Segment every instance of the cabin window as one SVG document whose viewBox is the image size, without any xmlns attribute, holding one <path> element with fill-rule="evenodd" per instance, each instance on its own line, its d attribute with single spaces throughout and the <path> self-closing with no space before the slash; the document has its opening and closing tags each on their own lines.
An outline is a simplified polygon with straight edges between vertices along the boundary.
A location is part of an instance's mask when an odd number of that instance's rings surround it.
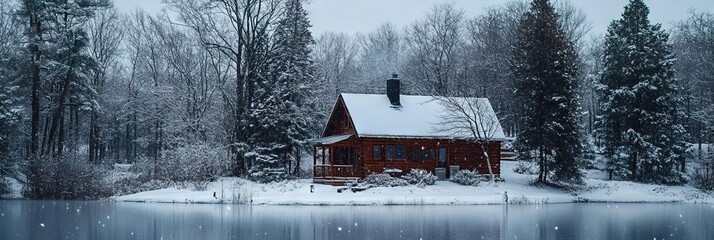
<svg viewBox="0 0 714 240">
<path fill-rule="evenodd" d="M 405 159 L 404 154 L 404 146 L 402 145 L 395 145 L 394 149 L 395 153 L 394 152 L 395 158 L 396 159 Z"/>
<path fill-rule="evenodd" d="M 407 160 L 410 161 L 415 162 L 419 162 L 420 160 L 420 156 L 421 152 L 419 148 L 417 147 L 410 147 L 408 152 L 407 153 Z"/>
<path fill-rule="evenodd" d="M 385 151 L 386 159 L 389 160 L 393 160 L 394 158 L 394 145 L 386 145 L 385 147 Z"/>
<path fill-rule="evenodd" d="M 436 149 L 423 146 L 421 147 L 412 147 L 408 149 L 410 150 L 406 153 L 407 157 L 407 160 L 414 162 L 428 161 L 432 161 L 437 160 L 436 153 Z"/>
<path fill-rule="evenodd" d="M 356 162 L 356 153 L 354 148 L 352 147 L 335 147 L 334 150 L 334 164 L 337 165 L 354 165 Z"/>
<path fill-rule="evenodd" d="M 432 160 L 436 160 L 435 155 L 435 149 L 431 148 L 424 148 L 421 152 L 421 160 L 424 161 Z"/>
<path fill-rule="evenodd" d="M 389 161 L 396 160 L 405 160 L 405 149 L 404 145 L 373 145 L 373 160 L 385 160 Z"/>
<path fill-rule="evenodd" d="M 380 154 L 381 147 L 378 145 L 374 145 L 373 148 L 373 159 L 376 160 L 381 159 L 381 152 Z"/>
</svg>

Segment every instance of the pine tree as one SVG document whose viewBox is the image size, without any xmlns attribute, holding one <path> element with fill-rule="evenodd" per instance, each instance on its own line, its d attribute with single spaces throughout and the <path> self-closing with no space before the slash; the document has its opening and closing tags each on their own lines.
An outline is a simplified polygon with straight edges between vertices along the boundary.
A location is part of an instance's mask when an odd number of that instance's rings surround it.
<svg viewBox="0 0 714 240">
<path fill-rule="evenodd" d="M 32 198 L 43 198 L 55 196 L 62 191 L 53 177 L 47 172 L 46 163 L 52 157 L 64 162 L 66 150 L 77 151 L 80 125 L 80 112 L 86 110 L 98 107 L 96 101 L 96 92 L 90 84 L 90 77 L 96 69 L 96 60 L 87 54 L 89 38 L 84 27 L 86 23 L 94 14 L 96 10 L 109 6 L 109 2 L 105 0 L 66 1 L 35 0 L 37 1 L 24 0 L 21 4 L 19 15 L 25 26 L 25 41 L 29 42 L 28 51 L 24 57 L 24 68 L 31 69 L 21 76 L 30 83 L 32 90 L 31 142 L 27 175 L 28 179 L 25 196 Z M 39 136 L 39 117 L 45 117 L 43 136 Z"/>
<path fill-rule="evenodd" d="M 256 92 L 256 97 L 260 102 L 253 112 L 255 117 L 256 125 L 259 129 L 255 137 L 260 140 L 256 141 L 255 165 L 251 172 L 255 176 L 261 175 L 269 180 L 281 177 L 271 176 L 280 172 L 269 173 L 267 169 L 283 168 L 288 172 L 299 173 L 299 163 L 303 148 L 310 136 L 309 124 L 316 109 L 310 100 L 311 86 L 313 82 L 314 65 L 310 55 L 311 51 L 310 46 L 314 41 L 309 30 L 311 26 L 301 0 L 290 0 L 285 2 L 284 15 L 278 22 L 274 38 L 274 57 L 270 63 L 267 82 Z"/>
<path fill-rule="evenodd" d="M 8 191 L 5 181 L 6 177 L 10 176 L 11 169 L 13 164 L 11 156 L 11 148 L 13 136 L 19 134 L 14 130 L 19 118 L 17 105 L 19 99 L 13 97 L 15 87 L 7 86 L 4 83 L 10 82 L 3 78 L 8 75 L 2 75 L 0 78 L 0 196 Z M 0 73 L 7 73 L 4 68 L 4 63 L 0 67 Z"/>
<path fill-rule="evenodd" d="M 11 169 L 17 160 L 12 153 L 21 143 L 19 138 L 20 133 L 17 129 L 18 123 L 20 119 L 22 96 L 19 92 L 18 75 L 18 51 L 21 33 L 16 26 L 17 22 L 13 16 L 15 9 L 15 3 L 7 0 L 0 0 L 0 195 L 9 191 L 6 185 L 5 178 L 11 175 Z"/>
<path fill-rule="evenodd" d="M 517 40 L 514 46 L 511 66 L 515 77 L 516 92 L 520 107 L 520 131 L 518 135 L 518 146 L 520 157 L 536 158 L 540 168 L 538 182 L 547 183 L 551 172 L 553 181 L 580 183 L 582 174 L 578 169 L 578 164 L 582 150 L 578 125 L 577 56 L 572 44 L 567 40 L 563 28 L 558 21 L 559 16 L 548 0 L 534 0 L 527 11 L 521 19 Z"/>
<path fill-rule="evenodd" d="M 668 35 L 659 24 L 651 24 L 648 19 L 649 10 L 642 0 L 631 0 L 625 8 L 621 18 L 610 23 L 605 41 L 604 70 L 600 78 L 601 98 L 601 116 L 598 123 L 599 133 L 605 144 L 605 153 L 609 157 L 608 168 L 611 178 L 627 179 L 637 181 L 659 183 L 675 183 L 681 181 L 681 173 L 676 167 L 676 163 L 683 163 L 686 145 L 684 141 L 685 131 L 680 123 L 682 119 L 679 107 L 680 100 L 677 94 L 673 69 L 674 58 L 668 40 Z"/>
</svg>

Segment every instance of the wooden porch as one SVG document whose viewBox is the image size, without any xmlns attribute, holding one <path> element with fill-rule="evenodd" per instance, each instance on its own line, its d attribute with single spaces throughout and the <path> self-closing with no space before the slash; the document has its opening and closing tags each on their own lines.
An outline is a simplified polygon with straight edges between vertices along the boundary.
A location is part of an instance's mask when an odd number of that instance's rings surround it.
<svg viewBox="0 0 714 240">
<path fill-rule="evenodd" d="M 358 158 L 356 148 L 348 141 L 344 141 L 351 136 L 336 137 L 332 139 L 328 139 L 319 144 L 315 144 L 313 148 L 313 182 L 322 184 L 337 185 L 342 185 L 360 179 L 356 168 Z"/>
<path fill-rule="evenodd" d="M 333 185 L 343 185 L 346 183 L 354 181 L 359 179 L 354 172 L 354 166 L 350 165 L 315 165 L 313 168 L 314 175 L 313 180 L 316 183 L 326 184 Z"/>
</svg>

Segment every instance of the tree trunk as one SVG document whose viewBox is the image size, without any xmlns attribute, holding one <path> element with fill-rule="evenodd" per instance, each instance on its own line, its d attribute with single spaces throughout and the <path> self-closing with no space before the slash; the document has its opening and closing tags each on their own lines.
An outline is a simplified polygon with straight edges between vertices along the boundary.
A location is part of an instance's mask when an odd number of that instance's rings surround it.
<svg viewBox="0 0 714 240">
<path fill-rule="evenodd" d="M 483 154 L 484 157 L 487 162 L 488 169 L 491 183 L 495 182 L 492 166 L 488 152 L 490 145 L 488 142 L 480 142 L 479 145 Z"/>
<path fill-rule="evenodd" d="M 629 166 L 631 174 L 632 174 L 631 179 L 634 181 L 638 181 L 639 179 L 637 172 L 637 162 L 638 154 L 636 151 L 633 156 L 630 159 L 630 166 Z"/>
<path fill-rule="evenodd" d="M 89 161 L 93 163 L 97 163 L 102 161 L 100 153 L 101 148 L 100 143 L 100 139 L 101 139 L 100 135 L 101 131 L 99 114 L 94 109 L 92 112 L 90 124 L 89 145 Z"/>
<path fill-rule="evenodd" d="M 39 153 L 39 140 L 40 106 L 41 102 L 40 95 L 40 85 L 41 81 L 40 74 L 41 69 L 39 62 L 41 58 L 40 44 L 34 43 L 30 46 L 31 56 L 31 77 L 32 81 L 31 112 L 31 133 L 30 131 L 31 138 L 29 155 L 30 159 L 36 159 Z M 30 15 L 30 22 L 29 31 L 31 32 L 30 39 L 37 40 L 41 39 L 42 28 L 41 21 L 35 16 Z"/>
<path fill-rule="evenodd" d="M 132 158 L 132 138 L 131 131 L 132 129 L 130 117 L 127 117 L 127 121 L 125 124 L 125 157 L 126 163 L 133 163 Z"/>
<path fill-rule="evenodd" d="M 300 147 L 296 147 L 294 152 L 295 156 L 296 162 L 294 170 L 294 175 L 299 178 L 300 178 L 301 172 L 301 165 L 300 167 L 301 159 L 301 154 Z"/>
<path fill-rule="evenodd" d="M 39 93 L 40 89 L 40 68 L 39 63 L 36 62 L 39 57 L 39 50 L 34 55 L 32 63 L 32 89 L 31 124 L 31 134 L 30 153 L 29 155 L 30 159 L 34 159 L 37 157 L 39 148 L 39 138 L 40 98 Z"/>
<path fill-rule="evenodd" d="M 539 181 L 543 183 L 546 183 L 547 181 L 547 170 L 546 165 L 545 152 L 542 146 L 541 148 L 540 146 L 539 150 L 540 166 L 540 170 Z"/>
</svg>

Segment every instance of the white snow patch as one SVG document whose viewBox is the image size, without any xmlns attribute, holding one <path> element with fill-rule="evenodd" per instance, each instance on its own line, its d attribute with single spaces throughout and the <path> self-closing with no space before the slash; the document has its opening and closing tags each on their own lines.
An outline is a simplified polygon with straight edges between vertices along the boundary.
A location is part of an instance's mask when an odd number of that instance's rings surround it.
<svg viewBox="0 0 714 240">
<path fill-rule="evenodd" d="M 531 204 L 585 202 L 669 202 L 696 203 L 714 203 L 714 197 L 691 186 L 666 186 L 636 183 L 625 181 L 610 181 L 598 179 L 586 179 L 586 185 L 575 190 L 567 190 L 545 187 L 536 187 L 528 185 L 537 175 L 519 174 L 512 172 L 517 163 L 503 161 L 501 177 L 506 181 L 492 184 L 485 181 L 476 187 L 464 186 L 446 181 L 437 181 L 435 185 L 420 188 L 416 186 L 396 187 L 380 187 L 354 193 L 350 191 L 337 192 L 338 187 L 311 183 L 310 179 L 296 180 L 265 184 L 261 184 L 238 178 L 222 178 L 218 181 L 210 183 L 205 191 L 186 189 L 169 188 L 113 197 L 114 201 L 131 202 L 194 203 L 227 203 L 285 205 L 440 205 L 504 204 L 504 191 L 508 194 L 509 204 Z M 314 185 L 314 193 L 310 192 L 310 185 Z"/>
</svg>

